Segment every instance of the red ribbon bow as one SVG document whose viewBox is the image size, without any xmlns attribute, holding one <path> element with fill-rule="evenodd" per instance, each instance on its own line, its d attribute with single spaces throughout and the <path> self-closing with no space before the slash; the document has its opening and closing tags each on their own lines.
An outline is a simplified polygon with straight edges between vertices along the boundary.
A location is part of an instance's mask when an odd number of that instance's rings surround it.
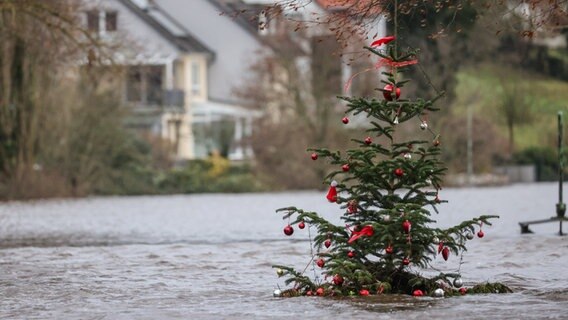
<svg viewBox="0 0 568 320">
<path fill-rule="evenodd" d="M 380 46 L 384 44 L 386 44 L 396 39 L 395 38 L 394 36 L 387 36 L 382 38 L 381 38 L 371 43 L 371 47 L 376 47 Z"/>
<path fill-rule="evenodd" d="M 354 74 L 349 78 L 344 87 L 344 91 L 347 92 L 354 78 L 363 73 L 370 71 L 374 69 L 379 69 L 384 66 L 387 66 L 393 68 L 402 67 L 419 63 L 417 59 L 405 61 L 396 62 L 390 59 L 386 58 L 382 58 L 377 61 L 373 68 L 368 68 Z M 395 40 L 395 36 L 388 36 L 379 39 L 371 43 L 371 47 L 378 47 L 384 44 L 387 44 L 392 41 Z"/>
<path fill-rule="evenodd" d="M 348 242 L 350 244 L 355 241 L 359 238 L 363 236 L 371 236 L 374 234 L 374 230 L 372 226 L 368 225 L 366 226 L 365 226 L 359 231 L 353 231 L 351 236 Z"/>
</svg>

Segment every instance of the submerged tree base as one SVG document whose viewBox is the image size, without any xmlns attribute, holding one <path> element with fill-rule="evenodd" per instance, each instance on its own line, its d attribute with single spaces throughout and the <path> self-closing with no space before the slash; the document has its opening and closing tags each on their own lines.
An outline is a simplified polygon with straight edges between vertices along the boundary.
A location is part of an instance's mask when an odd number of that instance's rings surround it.
<svg viewBox="0 0 568 320">
<path fill-rule="evenodd" d="M 452 296 L 470 294 L 509 293 L 514 292 L 509 287 L 501 283 L 481 283 L 468 288 L 464 287 L 458 288 L 454 287 L 449 279 L 454 279 L 459 278 L 459 274 L 441 274 L 435 277 L 429 278 L 413 273 L 401 270 L 388 277 L 384 277 L 384 281 L 376 281 L 376 283 L 359 287 L 353 284 L 338 280 L 334 278 L 332 282 L 328 282 L 319 284 L 314 283 L 307 277 L 299 274 L 294 270 L 288 267 L 276 265 L 274 267 L 291 276 L 286 282 L 288 284 L 295 283 L 294 288 L 281 291 L 280 296 L 285 297 L 310 296 L 352 296 L 359 295 L 364 296 L 378 294 L 406 294 L 411 295 L 418 290 L 425 296 L 437 296 L 434 292 L 438 289 L 442 289 L 445 296 Z"/>
</svg>

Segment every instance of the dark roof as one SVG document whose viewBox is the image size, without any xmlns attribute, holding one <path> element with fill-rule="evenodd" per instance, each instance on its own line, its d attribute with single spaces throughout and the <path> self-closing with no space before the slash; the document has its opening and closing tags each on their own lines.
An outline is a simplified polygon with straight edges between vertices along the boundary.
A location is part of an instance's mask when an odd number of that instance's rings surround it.
<svg viewBox="0 0 568 320">
<path fill-rule="evenodd" d="M 120 2 L 152 27 L 165 38 L 175 45 L 181 50 L 187 52 L 196 52 L 207 53 L 214 57 L 214 52 L 196 38 L 178 22 L 166 12 L 154 4 L 150 10 L 155 10 L 161 14 L 164 18 L 168 20 L 168 23 L 174 25 L 183 31 L 182 34 L 176 34 L 171 30 L 164 26 L 165 25 L 151 15 L 148 9 L 144 10 L 130 0 L 118 0 Z"/>
<path fill-rule="evenodd" d="M 250 33 L 261 42 L 263 42 L 258 32 L 258 14 L 267 6 L 251 4 L 247 4 L 241 1 L 240 1 L 207 0 L 212 4 L 218 8 L 220 13 L 226 14 L 227 16 L 232 18 L 237 24 Z"/>
</svg>

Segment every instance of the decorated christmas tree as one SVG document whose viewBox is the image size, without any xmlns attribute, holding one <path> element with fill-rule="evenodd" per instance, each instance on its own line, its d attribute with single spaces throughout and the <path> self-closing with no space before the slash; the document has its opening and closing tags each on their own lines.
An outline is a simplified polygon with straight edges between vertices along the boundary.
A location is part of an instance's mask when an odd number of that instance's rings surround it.
<svg viewBox="0 0 568 320">
<path fill-rule="evenodd" d="M 451 255 L 459 255 L 466 250 L 466 242 L 475 238 L 484 238 L 482 227 L 491 224 L 489 220 L 498 216 L 483 215 L 447 229 L 436 228 L 432 215 L 438 213 L 437 206 L 444 202 L 439 193 L 442 187 L 442 177 L 446 170 L 438 158 L 440 154 L 440 138 L 427 123 L 427 116 L 438 110 L 436 103 L 443 93 L 429 99 L 412 99 L 404 97 L 404 87 L 409 81 L 401 78 L 401 72 L 417 65 L 418 51 L 410 49 L 402 51 L 396 48 L 395 37 L 385 37 L 374 42 L 366 49 L 378 56 L 377 69 L 383 70 L 379 98 L 342 97 L 347 106 L 342 123 L 349 123 L 348 115 L 364 114 L 369 120 L 368 136 L 352 139 L 358 146 L 343 153 L 322 149 L 310 149 L 313 161 L 328 161 L 337 168 L 326 177 L 324 182 L 330 185 L 326 198 L 346 211 L 341 215 L 342 225 L 335 225 L 316 213 L 293 207 L 278 209 L 287 223 L 283 230 L 285 235 L 292 236 L 295 228 L 313 228 L 318 231 L 310 243 L 313 247 L 308 265 L 320 270 L 323 276 L 312 279 L 303 272 L 287 266 L 275 265 L 278 276 L 285 277 L 285 283 L 292 288 L 275 290 L 274 296 L 320 295 L 364 295 L 386 293 L 397 293 L 440 296 L 470 292 L 508 292 L 508 288 L 500 284 L 486 284 L 467 289 L 463 287 L 460 273 L 443 273 L 429 278 L 419 274 L 418 270 L 429 267 L 432 260 L 439 257 L 447 261 Z M 428 140 L 420 139 L 398 141 L 397 129 L 404 122 L 416 122 L 417 136 L 429 136 Z"/>
</svg>

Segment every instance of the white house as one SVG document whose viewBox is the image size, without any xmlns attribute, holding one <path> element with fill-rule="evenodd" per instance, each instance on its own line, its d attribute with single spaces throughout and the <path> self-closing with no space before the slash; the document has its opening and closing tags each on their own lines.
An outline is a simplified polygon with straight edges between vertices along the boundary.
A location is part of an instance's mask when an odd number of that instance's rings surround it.
<svg viewBox="0 0 568 320">
<path fill-rule="evenodd" d="M 124 99 L 132 109 L 133 114 L 128 125 L 157 133 L 172 144 L 174 153 L 178 160 L 202 158 L 215 150 L 220 151 L 225 147 L 229 159 L 240 160 L 252 157 L 252 150 L 247 143 L 247 137 L 251 135 L 253 118 L 259 113 L 242 108 L 233 94 L 232 89 L 245 79 L 244 75 L 256 51 L 265 49 L 261 40 L 247 26 L 228 17 L 220 16 L 217 2 L 208 0 L 179 1 L 157 0 L 98 0 L 86 2 L 85 22 L 88 28 L 110 43 L 119 42 L 128 44 L 128 49 L 122 49 L 115 56 L 115 60 L 126 67 L 124 86 Z M 232 138 L 224 136 L 227 132 L 232 133 Z"/>
</svg>

